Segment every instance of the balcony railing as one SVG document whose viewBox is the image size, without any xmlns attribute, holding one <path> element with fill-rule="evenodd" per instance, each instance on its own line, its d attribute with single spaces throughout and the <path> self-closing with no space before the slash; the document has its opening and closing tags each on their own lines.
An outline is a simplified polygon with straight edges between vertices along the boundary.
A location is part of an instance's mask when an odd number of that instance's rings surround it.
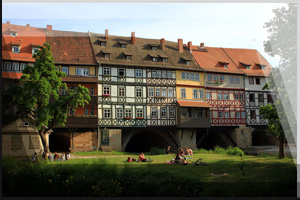
<svg viewBox="0 0 300 200">
<path fill-rule="evenodd" d="M 69 116 L 65 125 L 66 128 L 96 128 L 98 125 L 98 120 L 97 116 L 77 116 L 79 117 L 73 116 Z"/>
</svg>

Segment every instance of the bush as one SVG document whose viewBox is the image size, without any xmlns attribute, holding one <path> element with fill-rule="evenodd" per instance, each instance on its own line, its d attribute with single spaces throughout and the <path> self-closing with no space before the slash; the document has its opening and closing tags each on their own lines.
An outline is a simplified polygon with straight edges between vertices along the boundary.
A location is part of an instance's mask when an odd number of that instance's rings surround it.
<svg viewBox="0 0 300 200">
<path fill-rule="evenodd" d="M 165 154 L 165 149 L 160 149 L 157 147 L 151 147 L 150 152 L 149 150 L 150 155 L 158 155 Z"/>
<path fill-rule="evenodd" d="M 226 154 L 231 155 L 240 155 L 244 156 L 245 154 L 241 149 L 237 147 L 233 147 L 229 146 L 225 151 Z"/>
</svg>

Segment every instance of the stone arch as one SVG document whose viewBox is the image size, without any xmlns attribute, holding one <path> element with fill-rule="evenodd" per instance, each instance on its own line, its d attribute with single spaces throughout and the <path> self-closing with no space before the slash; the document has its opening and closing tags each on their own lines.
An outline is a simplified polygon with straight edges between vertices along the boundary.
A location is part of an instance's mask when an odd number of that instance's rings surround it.
<svg viewBox="0 0 300 200">
<path fill-rule="evenodd" d="M 252 133 L 252 146 L 256 146 L 271 145 L 276 145 L 276 138 L 274 136 L 270 135 L 269 136 L 266 132 L 266 129 L 255 129 Z"/>
<path fill-rule="evenodd" d="M 202 143 L 198 143 L 197 147 L 210 150 L 210 149 L 214 149 L 215 146 L 220 146 L 218 147 L 226 148 L 230 146 L 235 146 L 236 144 L 231 141 L 228 136 L 229 133 L 224 130 L 209 130 L 208 133 L 203 133 L 199 134 L 198 138 L 204 137 L 201 142 Z"/>
</svg>

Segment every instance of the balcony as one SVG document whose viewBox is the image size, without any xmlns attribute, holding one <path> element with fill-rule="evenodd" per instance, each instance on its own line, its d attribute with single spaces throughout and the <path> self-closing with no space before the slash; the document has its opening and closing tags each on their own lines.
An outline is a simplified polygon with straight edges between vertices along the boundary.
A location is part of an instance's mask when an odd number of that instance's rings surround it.
<svg viewBox="0 0 300 200">
<path fill-rule="evenodd" d="M 65 82 L 74 82 L 78 83 L 82 82 L 93 83 L 97 83 L 98 81 L 98 77 L 92 76 L 75 76 L 69 75 L 65 77 L 62 77 L 62 81 Z"/>
<path fill-rule="evenodd" d="M 210 122 L 210 118 L 186 118 L 180 117 L 179 120 L 178 124 L 178 128 L 210 128 L 211 126 Z"/>
<path fill-rule="evenodd" d="M 69 116 L 65 125 L 65 128 L 97 128 L 98 124 L 98 120 L 97 116 L 76 116 L 78 117 L 73 116 Z"/>
</svg>

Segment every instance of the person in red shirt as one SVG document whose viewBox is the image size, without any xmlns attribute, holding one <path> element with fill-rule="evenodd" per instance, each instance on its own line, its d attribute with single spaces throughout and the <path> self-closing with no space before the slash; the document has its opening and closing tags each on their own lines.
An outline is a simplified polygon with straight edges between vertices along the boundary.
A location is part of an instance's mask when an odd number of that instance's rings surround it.
<svg viewBox="0 0 300 200">
<path fill-rule="evenodd" d="M 144 157 L 143 151 L 139 156 L 139 157 L 138 161 L 145 162 L 146 162 L 145 155 Z"/>
</svg>

